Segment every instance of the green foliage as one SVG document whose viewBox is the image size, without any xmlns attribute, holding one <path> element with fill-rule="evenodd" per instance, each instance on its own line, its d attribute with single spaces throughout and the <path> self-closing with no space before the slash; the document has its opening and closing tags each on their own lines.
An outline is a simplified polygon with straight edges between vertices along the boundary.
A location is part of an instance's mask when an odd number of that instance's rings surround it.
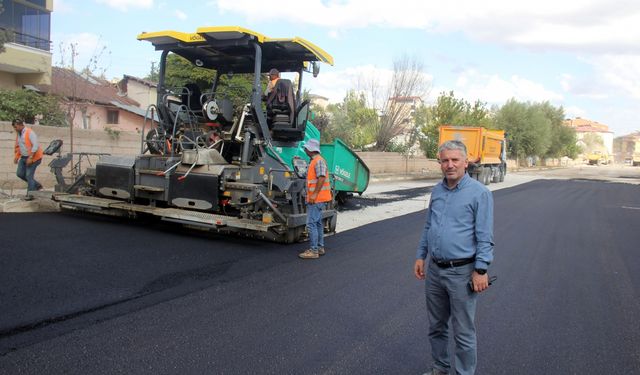
<svg viewBox="0 0 640 375">
<path fill-rule="evenodd" d="M 110 127 L 105 127 L 104 130 L 110 137 L 110 138 L 114 140 L 118 140 L 120 136 L 121 131 L 119 129 Z"/>
<path fill-rule="evenodd" d="M 215 71 L 209 69 L 199 68 L 181 56 L 174 54 L 170 54 L 167 56 L 165 78 L 165 86 L 169 88 L 179 87 L 183 87 L 188 83 L 195 83 L 201 88 L 205 88 L 210 86 L 215 76 Z"/>
<path fill-rule="evenodd" d="M 594 133 L 589 133 L 584 135 L 582 139 L 582 143 L 584 143 L 584 151 L 590 153 L 593 151 L 600 150 L 604 149 L 604 142 L 603 138 L 599 135 Z"/>
<path fill-rule="evenodd" d="M 328 115 L 331 120 L 327 128 L 323 129 L 323 141 L 330 142 L 336 138 L 340 138 L 351 147 L 360 149 L 374 142 L 379 120 L 376 111 L 366 106 L 366 100 L 363 94 L 359 94 L 352 90 L 347 93 L 342 103 L 336 104 L 332 104 L 327 107 Z"/>
<path fill-rule="evenodd" d="M 21 118 L 28 123 L 33 123 L 37 115 L 43 117 L 40 121 L 42 125 L 57 126 L 67 126 L 65 115 L 60 106 L 59 100 L 55 96 L 47 95 L 42 95 L 33 91 L 25 90 L 0 90 L 0 120 L 9 121 L 16 118 Z"/>
<path fill-rule="evenodd" d="M 427 157 L 432 158 L 437 158 L 437 152 L 439 133 L 439 127 L 444 125 L 463 126 L 479 126 L 490 128 L 492 124 L 489 115 L 489 110 L 487 110 L 483 102 L 477 101 L 472 104 L 461 98 L 456 98 L 453 91 L 447 93 L 442 92 L 436 101 L 435 105 L 423 108 L 416 112 L 416 122 L 422 124 L 421 128 L 423 136 L 420 142 L 421 148 Z"/>
<path fill-rule="evenodd" d="M 552 149 L 552 137 L 560 135 L 561 130 L 557 127 L 561 125 L 564 113 L 562 108 L 555 109 L 548 102 L 531 104 L 519 102 L 511 98 L 495 115 L 495 126 L 506 131 L 508 135 L 510 153 L 512 157 L 521 158 L 532 156 L 546 157 L 549 153 L 559 155 L 565 146 L 557 142 Z M 570 138 L 570 132 L 563 135 L 565 141 Z"/>
<path fill-rule="evenodd" d="M 151 64 L 150 71 L 148 75 L 143 78 L 148 81 L 157 83 L 159 79 L 159 68 L 156 64 L 155 62 L 151 62 Z"/>
<path fill-rule="evenodd" d="M 181 56 L 174 54 L 168 54 L 167 59 L 165 78 L 165 87 L 170 88 L 179 88 L 183 87 L 188 83 L 195 83 L 203 92 L 211 90 L 216 73 L 215 70 L 200 68 L 196 66 Z M 254 74 L 239 74 L 231 76 L 225 75 L 220 77 L 218 88 L 216 90 L 216 95 L 231 99 L 235 107 L 240 107 L 250 101 L 251 94 L 253 87 Z"/>
</svg>

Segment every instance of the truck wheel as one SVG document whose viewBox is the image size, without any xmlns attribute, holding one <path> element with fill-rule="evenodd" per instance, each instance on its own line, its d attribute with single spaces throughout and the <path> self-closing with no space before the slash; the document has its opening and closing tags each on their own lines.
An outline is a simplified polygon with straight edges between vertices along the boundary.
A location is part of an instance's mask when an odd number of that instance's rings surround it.
<svg viewBox="0 0 640 375">
<path fill-rule="evenodd" d="M 493 184 L 494 183 L 496 183 L 500 182 L 501 171 L 502 170 L 498 168 L 495 174 L 492 179 Z"/>
<path fill-rule="evenodd" d="M 490 171 L 488 168 L 482 167 L 480 171 L 480 174 L 479 181 L 485 185 L 489 185 L 490 181 Z"/>
</svg>

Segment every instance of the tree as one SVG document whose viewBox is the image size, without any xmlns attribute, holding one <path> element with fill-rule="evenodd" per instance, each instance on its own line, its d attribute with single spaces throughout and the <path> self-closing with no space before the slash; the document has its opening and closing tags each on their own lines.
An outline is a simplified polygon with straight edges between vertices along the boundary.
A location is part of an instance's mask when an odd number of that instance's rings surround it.
<svg viewBox="0 0 640 375">
<path fill-rule="evenodd" d="M 582 141 L 584 144 L 584 151 L 588 153 L 599 150 L 603 150 L 605 147 L 603 138 L 599 134 L 593 133 L 588 133 L 583 136 Z"/>
<path fill-rule="evenodd" d="M 363 93 L 358 93 L 353 90 L 349 90 L 342 103 L 328 105 L 327 110 L 330 120 L 327 128 L 323 129 L 322 140 L 326 142 L 330 142 L 336 138 L 340 138 L 351 147 L 358 148 L 363 148 L 375 141 L 375 133 L 379 119 L 375 110 L 367 106 L 367 102 Z"/>
<path fill-rule="evenodd" d="M 188 83 L 194 83 L 204 92 L 212 89 L 213 81 L 217 72 L 212 69 L 201 68 L 196 66 L 186 59 L 176 54 L 171 53 L 167 57 L 165 77 L 165 87 L 171 90 L 178 91 Z M 254 78 L 253 74 L 240 74 L 226 75 L 220 76 L 219 85 L 216 89 L 216 93 L 230 99 L 236 108 L 242 108 L 243 105 L 249 102 L 251 93 L 253 88 Z M 267 78 L 263 78 L 265 86 Z"/>
<path fill-rule="evenodd" d="M 60 107 L 58 98 L 51 95 L 42 95 L 36 92 L 27 90 L 20 89 L 18 90 L 0 90 L 0 120 L 9 121 L 18 118 L 24 119 L 28 123 L 34 123 L 36 119 L 41 116 L 40 120 L 44 124 L 52 126 L 65 126 L 65 114 Z"/>
<path fill-rule="evenodd" d="M 544 104 L 537 104 L 523 103 L 519 102 L 514 99 L 510 99 L 496 114 L 494 123 L 497 128 L 503 129 L 507 132 L 509 140 L 509 148 L 511 155 L 518 159 L 530 156 L 536 156 L 543 157 L 547 152 L 551 144 L 551 121 L 546 115 Z"/>
<path fill-rule="evenodd" d="M 538 107 L 544 114 L 546 118 L 550 121 L 550 145 L 545 155 L 546 157 L 557 158 L 565 156 L 572 158 L 576 157 L 579 150 L 576 145 L 577 137 L 574 129 L 566 126 L 563 124 L 564 116 L 564 109 L 561 107 L 556 108 L 548 102 L 543 102 Z"/>
<path fill-rule="evenodd" d="M 429 84 L 423 72 L 423 65 L 415 58 L 404 56 L 393 61 L 393 71 L 390 81 L 386 84 L 379 81 L 378 77 L 372 77 L 368 80 L 363 80 L 359 85 L 365 87 L 358 90 L 366 93 L 368 97 L 367 106 L 373 109 L 380 114 L 379 120 L 375 125 L 375 149 L 381 151 L 387 151 L 392 144 L 392 140 L 398 136 L 411 130 L 407 125 L 413 122 L 411 111 L 415 109 L 407 101 L 412 102 L 413 97 L 421 99 L 427 95 Z"/>
<path fill-rule="evenodd" d="M 148 81 L 157 83 L 159 79 L 159 68 L 156 64 L 155 62 L 151 62 L 151 64 L 150 71 L 148 75 L 143 78 Z"/>
<path fill-rule="evenodd" d="M 67 69 L 73 74 L 78 74 L 87 79 L 97 77 L 103 79 L 107 68 L 101 64 L 104 54 L 111 54 L 104 45 L 96 50 L 89 58 L 87 65 L 78 70 L 76 66 L 76 60 L 79 55 L 78 48 L 78 43 L 59 43 L 60 54 L 58 66 Z M 71 82 L 71 94 L 62 99 L 66 114 L 66 119 L 69 126 L 69 146 L 70 152 L 73 152 L 74 139 L 73 134 L 74 126 L 73 126 L 78 110 L 82 115 L 84 121 L 87 117 L 88 104 L 86 100 L 80 100 L 78 80 L 74 78 Z"/>
<path fill-rule="evenodd" d="M 484 103 L 478 100 L 472 104 L 461 98 L 456 98 L 453 90 L 447 93 L 441 92 L 434 105 L 429 108 L 425 108 L 424 113 L 419 115 L 423 117 L 427 120 L 421 120 L 422 125 L 421 129 L 423 136 L 421 143 L 421 147 L 427 157 L 432 158 L 436 158 L 439 138 L 439 127 L 444 125 L 463 126 L 480 126 L 488 128 L 492 128 L 492 123 Z"/>
</svg>

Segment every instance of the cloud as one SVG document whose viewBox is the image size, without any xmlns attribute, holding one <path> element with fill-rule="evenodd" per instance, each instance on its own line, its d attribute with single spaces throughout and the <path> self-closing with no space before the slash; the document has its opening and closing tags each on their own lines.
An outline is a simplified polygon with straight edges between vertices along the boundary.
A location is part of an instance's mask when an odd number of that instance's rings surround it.
<svg viewBox="0 0 640 375">
<path fill-rule="evenodd" d="M 582 117 L 582 118 L 586 117 L 587 113 L 587 111 L 579 107 L 575 106 L 564 107 L 565 117 L 567 118 L 571 118 Z"/>
<path fill-rule="evenodd" d="M 245 17 L 251 22 L 285 20 L 342 30 L 372 26 L 408 29 L 420 29 L 436 33 L 462 32 L 472 39 L 494 42 L 505 45 L 548 50 L 570 50 L 592 53 L 617 53 L 633 51 L 640 54 L 640 28 L 635 26 L 640 23 L 640 2 L 619 2 L 614 6 L 609 0 L 593 0 L 564 2 L 555 0 L 538 0 L 533 7 L 530 2 L 520 2 L 509 0 L 489 0 L 480 2 L 475 0 L 461 0 L 447 3 L 418 0 L 396 0 L 391 7 L 388 2 L 365 0 L 346 0 L 336 1 L 310 0 L 303 2 L 291 0 L 280 1 L 277 12 L 265 12 L 260 0 L 218 0 L 209 4 L 217 7 L 220 12 L 238 14 Z M 308 14 L 310 8 L 313 12 L 313 17 L 299 17 L 300 14 Z"/>
<path fill-rule="evenodd" d="M 600 85 L 608 86 L 612 90 L 626 96 L 630 96 L 636 100 L 640 100 L 640 56 L 618 55 L 605 55 L 591 60 L 596 72 Z"/>
<path fill-rule="evenodd" d="M 382 100 L 381 95 L 386 94 L 385 86 L 391 79 L 393 72 L 391 69 L 382 68 L 369 64 L 338 70 L 322 71 L 315 79 L 310 75 L 306 75 L 304 83 L 311 93 L 329 98 L 329 102 L 336 103 L 342 102 L 349 90 L 361 91 L 366 94 L 370 103 L 376 101 L 377 104 L 382 104 Z M 371 97 L 372 90 L 372 86 L 376 87 L 378 91 L 378 95 L 375 99 Z M 424 78 L 429 84 L 433 81 L 433 77 L 425 73 Z M 367 78 L 368 77 L 373 77 L 373 79 Z"/>
<path fill-rule="evenodd" d="M 55 5 L 55 12 L 58 14 L 68 14 L 73 13 L 75 9 L 66 1 L 68 0 L 56 0 Z"/>
<path fill-rule="evenodd" d="M 562 102 L 564 98 L 562 95 L 546 88 L 541 84 L 516 75 L 506 78 L 493 74 L 494 75 L 483 74 L 473 69 L 469 69 L 462 73 L 458 78 L 456 82 L 456 95 L 460 95 L 469 101 L 473 101 L 480 100 L 489 104 L 496 104 L 500 105 L 512 98 L 521 101 L 541 102 L 543 101 Z"/>
<path fill-rule="evenodd" d="M 127 12 L 131 8 L 145 9 L 149 9 L 153 7 L 153 0 L 94 0 L 99 4 L 104 4 L 110 7 L 123 12 Z"/>
<path fill-rule="evenodd" d="M 182 21 L 186 20 L 188 18 L 187 14 L 180 10 L 175 10 L 175 14 L 178 19 Z"/>
</svg>

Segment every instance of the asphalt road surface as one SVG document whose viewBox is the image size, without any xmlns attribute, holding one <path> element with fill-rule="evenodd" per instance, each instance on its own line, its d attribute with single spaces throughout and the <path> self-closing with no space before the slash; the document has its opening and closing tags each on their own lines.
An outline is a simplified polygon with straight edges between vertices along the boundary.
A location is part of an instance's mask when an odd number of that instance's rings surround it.
<svg viewBox="0 0 640 375">
<path fill-rule="evenodd" d="M 305 245 L 282 245 L 196 233 L 164 225 L 64 214 L 0 214 L 3 241 L 0 250 L 0 374 L 422 374 L 430 365 L 423 285 L 412 276 L 415 249 L 424 220 L 424 210 L 339 233 L 326 239 L 327 255 L 316 261 L 301 261 L 295 256 Z M 479 335 L 479 374 L 640 374 L 640 211 L 640 186 L 587 180 L 540 180 L 494 192 L 496 259 L 490 271 L 499 279 L 480 299 L 477 316 Z"/>
</svg>

